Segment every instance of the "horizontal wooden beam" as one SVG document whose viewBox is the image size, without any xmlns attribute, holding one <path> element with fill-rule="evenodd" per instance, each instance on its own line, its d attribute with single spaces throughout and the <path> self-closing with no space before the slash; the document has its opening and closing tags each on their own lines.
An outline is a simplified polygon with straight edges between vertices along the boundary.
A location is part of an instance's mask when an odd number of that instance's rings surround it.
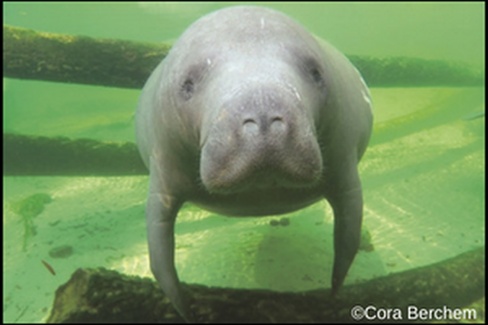
<svg viewBox="0 0 488 325">
<path fill-rule="evenodd" d="M 78 139 L 74 140 L 63 137 L 50 138 L 46 137 L 8 134 L 3 134 L 3 176 L 108 176 L 139 175 L 148 174 L 147 170 L 142 161 L 135 143 L 124 143 L 106 142 L 87 139 Z"/>
<path fill-rule="evenodd" d="M 52 81 L 58 82 L 97 85 L 126 88 L 141 88 L 154 68 L 168 53 L 170 46 L 165 44 L 157 44 L 120 40 L 92 38 L 88 37 L 47 33 L 3 25 L 3 76 L 10 78 Z M 349 55 L 349 58 L 362 74 L 368 85 L 374 87 L 451 86 L 484 86 L 484 72 L 473 70 L 467 65 L 436 60 L 428 60 L 405 57 L 378 58 L 374 57 Z"/>
<path fill-rule="evenodd" d="M 167 45 L 108 39 L 98 39 L 87 37 L 47 33 L 3 25 L 3 76 L 8 78 L 25 79 L 107 86 L 125 88 L 141 88 L 152 71 L 166 55 L 171 47 Z"/>
</svg>

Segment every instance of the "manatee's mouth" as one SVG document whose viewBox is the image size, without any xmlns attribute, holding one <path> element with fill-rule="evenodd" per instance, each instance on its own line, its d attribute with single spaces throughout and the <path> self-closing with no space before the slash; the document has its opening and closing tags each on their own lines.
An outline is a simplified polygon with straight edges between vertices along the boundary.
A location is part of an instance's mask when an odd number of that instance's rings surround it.
<svg viewBox="0 0 488 325">
<path fill-rule="evenodd" d="M 201 181 L 209 193 L 227 194 L 267 189 L 290 189 L 309 188 L 317 185 L 322 175 L 322 160 L 318 145 L 313 137 L 307 141 L 291 143 L 277 150 L 274 146 L 261 143 L 248 144 L 244 146 L 228 146 L 222 141 L 207 141 L 202 150 L 200 168 Z"/>
<path fill-rule="evenodd" d="M 301 189 L 310 188 L 317 184 L 321 176 L 319 175 L 313 179 L 307 180 L 291 177 L 287 174 L 278 172 L 276 170 L 268 169 L 264 169 L 249 173 L 242 172 L 242 176 L 234 177 L 222 173 L 213 178 L 210 178 L 203 182 L 208 192 L 218 194 L 229 194 L 247 192 L 251 192 L 256 190 Z"/>
</svg>

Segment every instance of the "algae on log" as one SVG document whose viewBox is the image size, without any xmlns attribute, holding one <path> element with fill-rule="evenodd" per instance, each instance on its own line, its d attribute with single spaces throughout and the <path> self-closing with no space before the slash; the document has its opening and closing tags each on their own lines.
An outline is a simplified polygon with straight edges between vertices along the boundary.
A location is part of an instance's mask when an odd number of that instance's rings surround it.
<svg viewBox="0 0 488 325">
<path fill-rule="evenodd" d="M 3 134 L 3 176 L 16 176 L 66 175 L 73 176 L 103 176 L 136 175 L 147 174 L 147 170 L 140 157 L 135 143 L 123 143 L 105 142 L 87 139 L 74 140 L 63 137 L 57 137 L 53 138 L 10 134 Z"/>
<path fill-rule="evenodd" d="M 199 285 L 184 285 L 190 296 L 191 309 L 199 322 L 229 323 L 238 322 L 248 323 L 253 322 L 268 323 L 295 322 L 302 323 L 357 322 L 350 317 L 352 306 L 374 306 L 378 308 L 400 308 L 403 316 L 402 322 L 410 322 L 406 315 L 407 307 L 414 306 L 421 308 L 441 308 L 445 306 L 452 310 L 468 306 L 483 297 L 485 293 L 484 246 L 450 259 L 428 266 L 374 279 L 364 283 L 343 287 L 337 297 L 332 299 L 330 289 L 296 293 L 282 293 L 265 290 L 256 290 L 213 288 Z M 89 323 L 117 323 L 128 322 L 149 323 L 182 321 L 160 289 L 156 282 L 147 278 L 122 275 L 116 272 L 103 269 L 78 269 L 67 283 L 58 288 L 48 323 L 74 322 Z"/>
<path fill-rule="evenodd" d="M 101 85 L 125 88 L 141 88 L 152 71 L 161 60 L 168 53 L 170 46 L 163 44 L 156 44 L 107 39 L 97 39 L 88 37 L 46 33 L 3 25 L 3 76 L 12 78 L 41 80 L 96 85 Z"/>
<path fill-rule="evenodd" d="M 99 85 L 127 88 L 142 88 L 154 67 L 167 55 L 170 45 L 106 39 L 97 39 L 88 37 L 46 33 L 4 25 L 3 30 L 3 76 L 11 78 L 43 80 L 60 82 Z M 484 76 L 482 71 L 474 71 L 467 65 L 441 61 L 402 57 L 380 58 L 350 55 L 348 57 L 359 70 L 370 87 L 441 86 L 484 86 Z"/>
</svg>

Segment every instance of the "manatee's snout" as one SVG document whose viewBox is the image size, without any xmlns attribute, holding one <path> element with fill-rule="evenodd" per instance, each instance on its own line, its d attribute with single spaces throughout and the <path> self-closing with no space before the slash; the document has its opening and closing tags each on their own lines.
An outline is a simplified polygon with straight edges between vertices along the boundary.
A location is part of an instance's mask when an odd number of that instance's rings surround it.
<svg viewBox="0 0 488 325">
<path fill-rule="evenodd" d="M 200 170 L 202 182 L 210 192 L 227 193 L 266 188 L 287 188 L 308 187 L 316 184 L 322 174 L 322 160 L 313 125 L 307 116 L 296 95 L 280 88 L 261 87 L 250 90 L 224 103 L 218 113 L 202 148 Z"/>
<path fill-rule="evenodd" d="M 258 89 L 255 93 L 248 94 L 245 98 L 238 100 L 242 104 L 228 108 L 229 112 L 234 115 L 235 119 L 229 123 L 236 123 L 236 134 L 245 145 L 257 145 L 260 141 L 264 145 L 269 144 L 280 145 L 287 141 L 288 136 L 296 126 L 297 118 L 293 113 L 294 106 L 282 99 L 277 98 L 277 95 L 273 96 L 276 92 Z"/>
</svg>

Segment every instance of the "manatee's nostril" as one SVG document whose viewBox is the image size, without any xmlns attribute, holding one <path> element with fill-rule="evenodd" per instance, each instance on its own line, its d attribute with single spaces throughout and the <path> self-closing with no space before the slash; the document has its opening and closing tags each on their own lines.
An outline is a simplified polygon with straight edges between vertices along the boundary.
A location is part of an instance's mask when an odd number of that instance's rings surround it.
<svg viewBox="0 0 488 325">
<path fill-rule="evenodd" d="M 250 118 L 246 119 L 245 119 L 243 123 L 243 129 L 245 133 L 253 134 L 257 134 L 259 131 L 259 127 L 255 120 Z"/>
<path fill-rule="evenodd" d="M 269 131 L 272 134 L 277 135 L 285 131 L 286 127 L 286 123 L 283 120 L 283 118 L 278 116 L 279 117 L 274 117 L 269 119 L 265 118 L 260 118 L 259 121 L 253 118 L 247 118 L 243 120 L 243 130 L 244 134 L 258 135 L 259 134 L 266 135 Z"/>
<path fill-rule="evenodd" d="M 273 133 L 283 132 L 284 131 L 286 127 L 284 122 L 282 118 L 280 117 L 275 117 L 271 120 L 270 131 Z"/>
<path fill-rule="evenodd" d="M 248 118 L 244 120 L 243 125 L 244 125 L 248 123 L 252 123 L 256 124 L 256 121 L 254 119 Z"/>
</svg>

